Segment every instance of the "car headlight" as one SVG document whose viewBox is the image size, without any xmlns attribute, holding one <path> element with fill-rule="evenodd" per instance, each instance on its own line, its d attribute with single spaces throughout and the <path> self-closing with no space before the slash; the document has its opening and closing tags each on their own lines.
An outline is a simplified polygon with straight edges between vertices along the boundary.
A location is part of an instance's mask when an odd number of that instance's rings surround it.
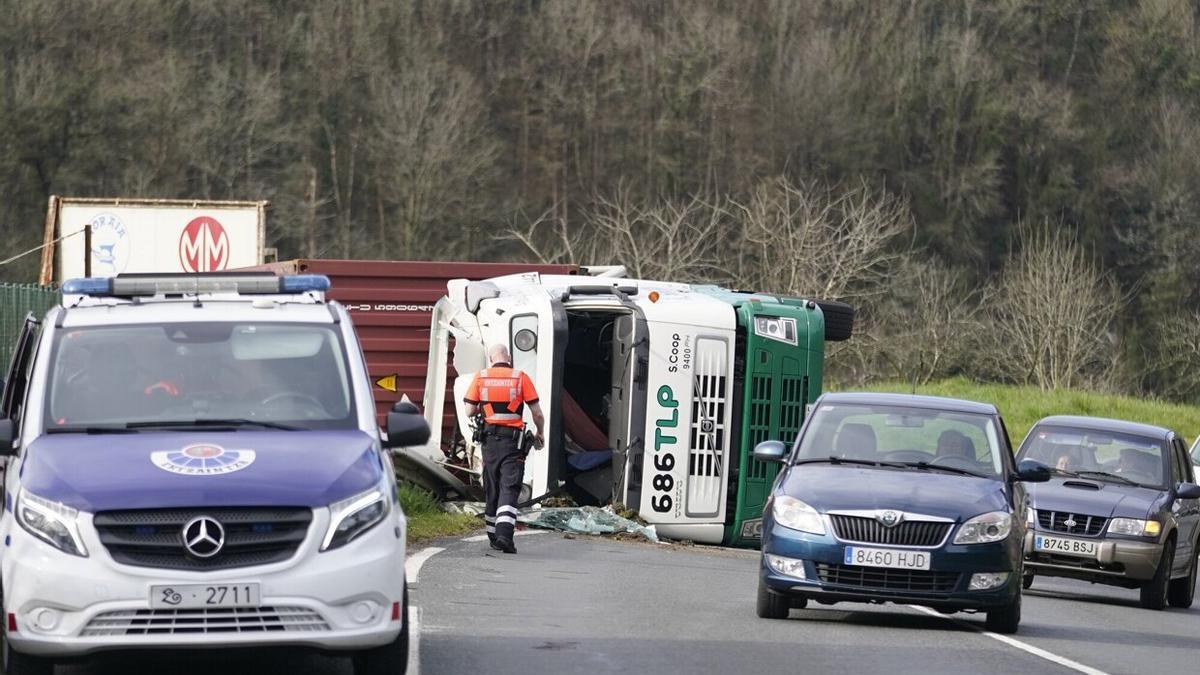
<svg viewBox="0 0 1200 675">
<path fill-rule="evenodd" d="M 998 511 L 979 515 L 968 520 L 960 526 L 952 543 L 957 544 L 980 544 L 1001 541 L 1008 537 L 1012 529 L 1012 517 L 1009 513 Z"/>
<path fill-rule="evenodd" d="M 383 521 L 390 510 L 390 500 L 387 492 L 379 488 L 372 489 L 330 505 L 331 519 L 320 550 L 325 551 L 344 546 Z"/>
<path fill-rule="evenodd" d="M 814 508 L 799 500 L 788 496 L 776 496 L 773 501 L 772 511 L 775 522 L 787 528 L 818 535 L 824 535 L 826 532 L 823 520 L 820 515 Z"/>
<path fill-rule="evenodd" d="M 17 520 L 27 532 L 66 553 L 82 557 L 89 556 L 79 534 L 77 523 L 78 510 L 67 505 L 40 497 L 23 489 L 19 493 L 15 510 Z"/>
<path fill-rule="evenodd" d="M 1158 536 L 1161 532 L 1161 525 L 1158 521 L 1127 518 L 1113 518 L 1108 525 L 1108 533 L 1120 535 L 1153 537 Z"/>
</svg>

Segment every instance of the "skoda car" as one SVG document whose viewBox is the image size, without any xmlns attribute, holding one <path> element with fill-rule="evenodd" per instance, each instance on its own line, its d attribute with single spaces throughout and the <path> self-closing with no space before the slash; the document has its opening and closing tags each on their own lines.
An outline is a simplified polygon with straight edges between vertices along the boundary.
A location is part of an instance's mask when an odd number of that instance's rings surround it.
<svg viewBox="0 0 1200 675">
<path fill-rule="evenodd" d="M 28 320 L 15 352 L 0 403 L 0 451 L 6 463 L 4 514 L 0 520 L 4 671 L 9 675 L 48 675 L 56 662 L 107 650 L 287 646 L 351 654 L 358 675 L 403 672 L 407 658 L 405 526 L 390 455 L 384 449 L 361 349 L 345 309 L 323 298 L 330 281 L 320 276 L 276 277 L 269 275 L 129 275 L 64 282 L 62 302 L 41 321 Z M 429 431 L 414 405 L 389 414 L 387 445 L 423 443 Z"/>
<path fill-rule="evenodd" d="M 763 618 L 786 618 L 791 608 L 804 608 L 810 600 L 824 604 L 847 602 L 917 604 L 945 612 L 966 611 L 985 612 L 987 629 L 1010 634 L 1017 630 L 1021 614 L 1022 545 L 1025 528 L 1025 488 L 1022 482 L 1048 480 L 1048 469 L 1032 461 L 1017 468 L 1002 419 L 993 405 L 951 399 L 890 394 L 845 393 L 820 396 L 790 451 L 778 440 L 758 444 L 755 459 L 784 463 L 765 509 L 757 613 Z"/>
<path fill-rule="evenodd" d="M 1171 430 L 1156 426 L 1092 417 L 1056 416 L 1038 421 L 1022 444 L 1018 457 L 1039 460 L 1051 466 L 1054 479 L 1031 490 L 1030 532 L 1026 539 L 1026 585 L 1033 584 L 1034 575 L 1057 576 L 1140 589 L 1140 602 L 1144 608 L 1189 607 L 1193 602 L 1200 545 L 1200 493 L 1184 441 Z"/>
</svg>

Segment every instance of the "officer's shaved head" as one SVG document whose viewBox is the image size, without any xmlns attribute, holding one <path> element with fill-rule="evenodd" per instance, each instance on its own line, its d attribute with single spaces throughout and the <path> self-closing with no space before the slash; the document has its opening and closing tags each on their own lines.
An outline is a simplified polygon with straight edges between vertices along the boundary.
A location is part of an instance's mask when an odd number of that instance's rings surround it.
<svg viewBox="0 0 1200 675">
<path fill-rule="evenodd" d="M 511 363 L 511 355 L 507 347 L 501 344 L 494 344 L 489 348 L 488 353 L 489 361 L 491 364 L 502 363 Z"/>
</svg>

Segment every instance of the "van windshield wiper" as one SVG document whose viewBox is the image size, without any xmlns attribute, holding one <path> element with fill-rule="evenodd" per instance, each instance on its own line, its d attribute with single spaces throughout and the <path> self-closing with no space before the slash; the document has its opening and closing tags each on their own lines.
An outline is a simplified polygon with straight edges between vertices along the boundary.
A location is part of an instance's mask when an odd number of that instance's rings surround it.
<svg viewBox="0 0 1200 675">
<path fill-rule="evenodd" d="M 1132 480 L 1124 476 L 1108 472 L 1100 471 L 1080 471 L 1076 473 L 1080 476 L 1086 476 L 1095 477 L 1104 480 L 1114 480 L 1129 485 L 1142 487 L 1143 484 Z"/>
<path fill-rule="evenodd" d="M 904 466 L 900 463 L 886 462 L 873 460 L 854 458 L 846 458 L 834 456 L 798 459 L 792 464 L 796 465 L 816 463 L 843 464 L 849 464 L 871 466 L 881 466 L 897 468 Z"/>
<path fill-rule="evenodd" d="M 88 426 L 56 426 L 48 427 L 45 431 L 46 434 L 120 434 L 137 433 L 137 430 L 124 426 Z"/>
<path fill-rule="evenodd" d="M 211 427 L 245 427 L 249 426 L 279 430 L 292 431 L 302 430 L 301 427 L 274 422 L 257 420 L 246 418 L 201 418 L 189 420 L 147 421 L 126 423 L 125 428 L 131 430 L 140 429 L 194 427 L 206 428 Z"/>
<path fill-rule="evenodd" d="M 933 464 L 923 461 L 917 462 L 902 462 L 901 464 L 905 466 L 912 467 L 924 470 L 943 471 L 963 475 L 986 478 L 985 474 L 979 472 L 957 467 Z"/>
</svg>

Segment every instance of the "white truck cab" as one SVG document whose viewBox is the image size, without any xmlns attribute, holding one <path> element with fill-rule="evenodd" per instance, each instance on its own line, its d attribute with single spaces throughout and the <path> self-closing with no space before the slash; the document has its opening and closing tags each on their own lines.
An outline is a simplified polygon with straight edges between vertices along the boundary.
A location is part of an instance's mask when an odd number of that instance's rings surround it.
<svg viewBox="0 0 1200 675">
<path fill-rule="evenodd" d="M 10 675 L 51 673 L 55 662 L 106 650 L 272 646 L 305 647 L 352 654 L 358 675 L 403 672 L 407 660 L 406 525 L 388 445 L 424 443 L 429 429 L 410 403 L 388 416 L 387 442 L 381 439 L 362 353 L 346 310 L 323 297 L 330 284 L 326 277 L 229 274 L 123 276 L 66 281 L 61 302 L 40 322 L 30 316 L 13 357 L 0 402 L 0 452 L 6 461 L 4 513 L 0 519 L 4 671 Z"/>
</svg>

